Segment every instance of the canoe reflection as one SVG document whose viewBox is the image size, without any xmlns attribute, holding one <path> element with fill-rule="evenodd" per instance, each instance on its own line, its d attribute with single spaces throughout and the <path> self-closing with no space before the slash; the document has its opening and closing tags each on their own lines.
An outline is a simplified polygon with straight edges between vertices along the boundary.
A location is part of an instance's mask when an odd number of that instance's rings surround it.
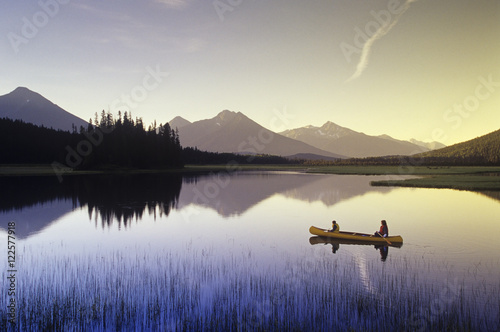
<svg viewBox="0 0 500 332">
<path fill-rule="evenodd" d="M 367 242 L 348 240 L 337 239 L 325 237 L 317 236 L 313 236 L 309 238 L 309 242 L 311 245 L 324 244 L 330 244 L 332 247 L 332 253 L 334 254 L 340 249 L 340 244 L 347 245 L 373 245 L 376 250 L 379 250 L 381 256 L 381 260 L 384 261 L 387 259 L 388 255 L 389 247 L 401 248 L 403 244 L 401 243 L 393 243 L 392 245 L 388 245 L 375 244 Z"/>
</svg>

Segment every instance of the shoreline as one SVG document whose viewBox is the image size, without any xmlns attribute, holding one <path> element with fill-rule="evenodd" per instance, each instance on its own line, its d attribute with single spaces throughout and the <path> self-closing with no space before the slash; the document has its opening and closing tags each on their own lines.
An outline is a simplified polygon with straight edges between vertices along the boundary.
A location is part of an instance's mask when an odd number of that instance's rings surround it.
<svg viewBox="0 0 500 332">
<path fill-rule="evenodd" d="M 500 166 L 455 166 L 429 167 L 423 166 L 411 167 L 389 166 L 316 166 L 294 165 L 225 165 L 187 165 L 183 168 L 151 170 L 147 169 L 127 169 L 121 168 L 97 170 L 76 170 L 68 169 L 63 172 L 62 176 L 95 175 L 124 175 L 147 174 L 192 174 L 197 173 L 204 174 L 213 172 L 256 171 L 277 171 L 288 172 L 293 171 L 314 174 L 361 175 L 413 175 L 419 177 L 410 179 L 398 180 L 383 180 L 369 182 L 373 186 L 389 186 L 423 188 L 443 188 L 474 191 L 500 191 Z M 16 164 L 14 165 L 0 165 L 0 177 L 31 176 L 51 176 L 58 177 L 51 165 L 40 165 Z"/>
</svg>

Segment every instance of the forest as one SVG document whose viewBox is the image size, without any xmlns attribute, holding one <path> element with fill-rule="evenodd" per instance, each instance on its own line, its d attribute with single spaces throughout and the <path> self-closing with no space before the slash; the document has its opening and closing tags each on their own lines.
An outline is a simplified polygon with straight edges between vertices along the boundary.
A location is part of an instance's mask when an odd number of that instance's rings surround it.
<svg viewBox="0 0 500 332">
<path fill-rule="evenodd" d="M 498 130 L 474 139 L 437 150 L 426 152 L 418 155 L 419 158 L 423 158 L 427 163 L 441 163 L 447 160 L 453 160 L 460 165 L 500 165 L 500 130 Z"/>
<path fill-rule="evenodd" d="M 279 156 L 269 155 L 246 155 L 230 153 L 222 153 L 202 151 L 196 148 L 186 147 L 182 151 L 183 161 L 187 164 L 200 164 L 204 165 L 211 164 L 228 164 L 232 163 L 241 164 L 302 164 L 304 160 L 291 159 Z"/>
<path fill-rule="evenodd" d="M 50 163 L 59 167 L 68 167 L 74 169 L 134 168 L 177 168 L 183 166 L 181 148 L 178 135 L 168 124 L 162 125 L 152 124 L 146 129 L 141 118 L 133 119 L 126 111 L 123 115 L 119 112 L 116 118 L 109 112 L 102 111 L 100 118 L 97 113 L 94 120 L 90 120 L 87 128 L 82 127 L 78 128 L 74 127 L 72 132 L 51 129 L 11 119 L 0 119 L 0 163 L 7 164 L 41 164 Z"/>
<path fill-rule="evenodd" d="M 305 165 L 314 166 L 397 166 L 480 166 L 500 166 L 500 160 L 493 158 L 488 158 L 487 156 L 475 155 L 451 156 L 434 156 L 414 155 L 412 156 L 391 156 L 377 157 L 355 158 L 344 159 L 336 161 L 310 160 L 304 162 Z"/>
</svg>

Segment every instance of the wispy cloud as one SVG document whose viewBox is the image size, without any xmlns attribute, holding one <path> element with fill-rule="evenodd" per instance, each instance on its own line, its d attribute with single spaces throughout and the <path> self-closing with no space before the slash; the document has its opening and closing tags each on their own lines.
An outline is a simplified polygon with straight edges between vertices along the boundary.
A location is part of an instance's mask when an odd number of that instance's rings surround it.
<svg viewBox="0 0 500 332">
<path fill-rule="evenodd" d="M 189 4 L 190 0 L 155 0 L 155 2 L 165 5 L 169 7 L 176 8 L 181 8 L 186 6 Z"/>
<path fill-rule="evenodd" d="M 73 7 L 87 15 L 91 15 L 92 17 L 96 17 L 105 20 L 109 20 L 125 22 L 129 22 L 133 20 L 131 16 L 122 12 L 115 10 L 105 10 L 101 4 L 95 4 L 91 5 L 91 4 L 80 3 L 74 2 L 76 3 L 72 3 Z"/>
<path fill-rule="evenodd" d="M 398 22 L 401 16 L 410 8 L 410 4 L 419 0 L 407 0 L 403 5 L 401 12 L 388 22 L 386 22 L 367 40 L 362 49 L 360 58 L 356 68 L 355 72 L 347 81 L 351 81 L 359 77 L 364 71 L 367 67 L 369 62 L 369 58 L 373 44 L 379 39 L 385 36 Z"/>
</svg>

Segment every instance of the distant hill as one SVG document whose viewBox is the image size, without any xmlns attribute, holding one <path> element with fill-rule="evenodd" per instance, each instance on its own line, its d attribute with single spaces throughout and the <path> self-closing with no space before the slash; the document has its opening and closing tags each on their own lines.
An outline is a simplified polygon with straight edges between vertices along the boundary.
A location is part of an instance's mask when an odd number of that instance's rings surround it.
<svg viewBox="0 0 500 332">
<path fill-rule="evenodd" d="M 500 130 L 498 130 L 477 138 L 440 149 L 416 155 L 422 157 L 428 160 L 434 159 L 439 160 L 448 160 L 453 161 L 458 164 L 494 164 L 496 165 L 500 164 Z"/>
<path fill-rule="evenodd" d="M 281 156 L 288 156 L 300 154 L 304 154 L 317 155 L 319 159 L 323 157 L 336 158 L 344 158 L 341 155 L 319 149 L 302 142 L 275 133 L 263 127 L 240 112 L 234 112 L 226 110 L 221 112 L 213 118 L 194 122 L 178 127 L 180 142 L 183 147 L 195 147 L 202 151 L 217 152 L 225 152 L 247 154 L 265 154 Z M 170 124 L 172 128 L 175 126 Z"/>
<path fill-rule="evenodd" d="M 58 129 L 67 131 L 71 131 L 74 124 L 78 129 L 81 126 L 87 127 L 88 123 L 80 118 L 66 111 L 39 94 L 24 87 L 19 87 L 10 93 L 0 97 L 0 118 L 7 118 L 15 120 L 21 120 L 24 122 L 47 127 L 48 128 Z"/>
<path fill-rule="evenodd" d="M 291 138 L 301 141 L 318 148 L 334 153 L 357 158 L 382 156 L 393 155 L 410 155 L 430 150 L 426 147 L 406 141 L 396 140 L 387 135 L 379 136 L 370 136 L 338 125 L 329 121 L 320 127 L 308 126 L 284 131 L 280 133 L 285 136 Z"/>
<path fill-rule="evenodd" d="M 420 147 L 424 147 L 426 149 L 420 149 L 423 150 L 433 150 L 441 148 L 446 147 L 446 145 L 442 143 L 435 141 L 429 142 L 425 142 L 414 139 L 411 139 L 407 141 L 405 140 L 401 140 L 395 139 L 388 135 L 380 135 L 375 137 L 377 137 L 390 140 L 406 145 L 410 142 L 412 147 L 416 146 Z"/>
<path fill-rule="evenodd" d="M 419 141 L 415 139 L 410 139 L 410 142 L 417 145 L 426 147 L 427 148 L 430 150 L 435 150 L 440 149 L 445 147 L 447 146 L 439 142 L 434 141 L 432 142 L 425 142 Z"/>
</svg>

